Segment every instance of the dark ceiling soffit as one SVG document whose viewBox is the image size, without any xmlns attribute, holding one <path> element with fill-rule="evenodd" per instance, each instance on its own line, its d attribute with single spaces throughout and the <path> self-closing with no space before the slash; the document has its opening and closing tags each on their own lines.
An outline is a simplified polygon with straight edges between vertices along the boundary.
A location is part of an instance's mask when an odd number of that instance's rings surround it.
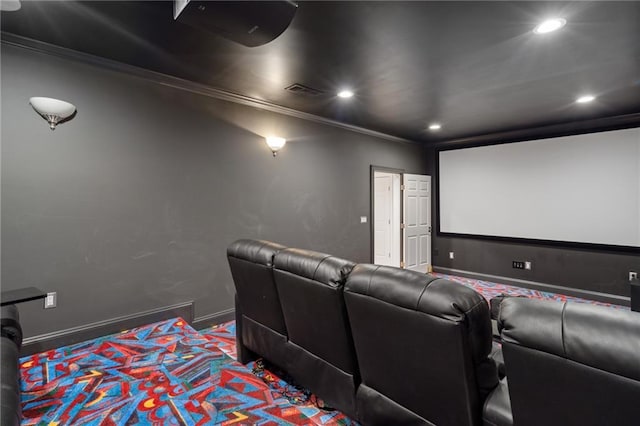
<svg viewBox="0 0 640 426">
<path fill-rule="evenodd" d="M 492 145 L 558 137 L 597 132 L 637 127 L 640 126 L 640 113 L 633 113 L 621 115 L 576 121 L 533 128 L 523 129 L 462 138 L 440 142 L 433 145 L 437 151 L 442 151 L 470 147 Z"/>
<path fill-rule="evenodd" d="M 2 44 L 18 47 L 67 59 L 96 66 L 136 77 L 169 87 L 194 93 L 213 98 L 256 108 L 309 121 L 323 124 L 386 140 L 414 145 L 419 145 L 419 142 L 414 141 L 337 121 L 331 119 L 285 107 L 265 101 L 234 93 L 160 73 L 137 67 L 116 61 L 77 51 L 6 32 L 0 32 Z"/>
</svg>

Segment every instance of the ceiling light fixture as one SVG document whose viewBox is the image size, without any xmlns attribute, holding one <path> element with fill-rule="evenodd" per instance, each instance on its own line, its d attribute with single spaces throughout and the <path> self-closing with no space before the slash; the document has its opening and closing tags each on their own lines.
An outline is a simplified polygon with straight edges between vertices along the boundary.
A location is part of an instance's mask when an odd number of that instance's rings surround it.
<svg viewBox="0 0 640 426">
<path fill-rule="evenodd" d="M 433 123 L 428 126 L 429 130 L 436 131 L 440 130 L 442 128 L 441 124 L 437 123 Z"/>
<path fill-rule="evenodd" d="M 51 130 L 55 129 L 57 125 L 72 118 L 76 111 L 76 107 L 72 104 L 68 102 L 56 99 L 44 97 L 32 97 L 29 101 L 34 110 L 48 122 Z"/>
<path fill-rule="evenodd" d="M 274 157 L 276 156 L 278 151 L 284 147 L 286 143 L 286 139 L 281 137 L 273 136 L 269 136 L 265 138 L 266 142 L 267 146 L 268 145 L 272 152 Z"/>
<path fill-rule="evenodd" d="M 533 31 L 536 34 L 544 34 L 552 32 L 558 30 L 566 25 L 566 20 L 562 18 L 553 18 L 544 21 L 535 27 Z"/>
<path fill-rule="evenodd" d="M 341 90 L 341 91 L 337 93 L 337 96 L 341 98 L 350 98 L 354 96 L 354 94 L 352 91 L 348 90 Z"/>
<path fill-rule="evenodd" d="M 596 99 L 595 96 L 591 95 L 584 95 L 579 97 L 578 97 L 575 102 L 580 104 L 587 103 L 591 102 Z"/>
</svg>

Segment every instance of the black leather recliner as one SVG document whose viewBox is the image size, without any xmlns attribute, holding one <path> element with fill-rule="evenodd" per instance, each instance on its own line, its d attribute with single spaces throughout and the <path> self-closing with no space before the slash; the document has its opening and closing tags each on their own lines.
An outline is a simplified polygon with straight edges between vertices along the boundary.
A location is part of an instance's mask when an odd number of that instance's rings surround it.
<svg viewBox="0 0 640 426">
<path fill-rule="evenodd" d="M 502 302 L 499 323 L 502 333 L 503 347 L 513 419 L 516 426 L 553 426 L 640 425 L 640 313 L 619 310 L 586 304 L 535 300 L 522 298 L 509 298 Z"/>
<path fill-rule="evenodd" d="M 358 371 L 343 295 L 343 287 L 347 276 L 355 263 L 325 254 L 299 249 L 287 249 L 278 252 L 274 258 L 274 274 L 289 339 L 289 344 L 294 355 L 286 370 L 295 380 L 321 398 L 329 405 L 341 411 L 352 418 L 356 418 L 355 401 L 355 391 L 359 382 Z"/>
<path fill-rule="evenodd" d="M 19 364 L 19 353 L 22 342 L 22 330 L 19 321 L 19 315 L 15 304 L 1 307 L 0 363 L 1 363 L 0 379 L 1 385 L 1 407 L 0 424 L 3 426 L 16 426 L 21 424 L 21 418 L 20 387 Z"/>
<path fill-rule="evenodd" d="M 287 360 L 289 356 L 287 337 L 287 331 L 273 275 L 273 257 L 279 251 L 286 248 L 281 245 L 267 241 L 249 240 L 238 240 L 228 247 L 227 256 L 236 290 L 235 306 L 237 355 L 239 361 L 245 364 L 255 358 L 256 354 L 265 358 L 282 368 L 286 368 Z"/>
<path fill-rule="evenodd" d="M 488 357 L 492 347 L 492 334 L 488 304 L 480 294 L 461 284 L 412 271 L 389 267 L 359 264 L 353 270 L 347 280 L 344 293 L 361 376 L 361 383 L 356 396 L 359 420 L 365 425 L 379 425 L 422 424 L 444 426 L 482 425 L 482 407 L 485 399 L 498 383 L 496 366 Z"/>
</svg>

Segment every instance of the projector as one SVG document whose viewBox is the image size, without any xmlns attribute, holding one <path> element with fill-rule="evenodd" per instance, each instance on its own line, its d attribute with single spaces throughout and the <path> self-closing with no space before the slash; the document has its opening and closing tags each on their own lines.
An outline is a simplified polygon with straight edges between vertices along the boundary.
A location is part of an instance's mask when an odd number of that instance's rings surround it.
<svg viewBox="0 0 640 426">
<path fill-rule="evenodd" d="M 194 28 L 212 33 L 221 36 L 248 47 L 254 47 L 263 45 L 273 40 L 285 31 L 293 19 L 298 7 L 296 3 L 289 1 L 202 1 L 174 0 L 174 20 L 188 25 Z"/>
</svg>

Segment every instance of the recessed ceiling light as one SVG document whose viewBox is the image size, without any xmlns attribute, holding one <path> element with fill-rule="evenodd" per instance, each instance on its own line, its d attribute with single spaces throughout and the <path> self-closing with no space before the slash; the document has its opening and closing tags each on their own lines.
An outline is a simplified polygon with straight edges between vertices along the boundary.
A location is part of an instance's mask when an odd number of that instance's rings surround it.
<svg viewBox="0 0 640 426">
<path fill-rule="evenodd" d="M 585 96 L 581 96 L 576 99 L 576 103 L 588 103 L 593 101 L 594 99 L 595 101 L 595 96 L 591 95 L 583 95 Z"/>
<path fill-rule="evenodd" d="M 441 124 L 437 123 L 433 123 L 428 126 L 429 130 L 436 131 L 441 129 L 442 128 Z"/>
<path fill-rule="evenodd" d="M 536 34 L 544 34 L 552 32 L 558 30 L 566 25 L 566 20 L 562 18 L 555 18 L 549 19 L 544 21 L 535 27 L 533 31 Z"/>
<path fill-rule="evenodd" d="M 341 90 L 341 91 L 337 93 L 337 96 L 341 98 L 350 98 L 354 96 L 354 94 L 352 91 L 348 90 Z"/>
</svg>

